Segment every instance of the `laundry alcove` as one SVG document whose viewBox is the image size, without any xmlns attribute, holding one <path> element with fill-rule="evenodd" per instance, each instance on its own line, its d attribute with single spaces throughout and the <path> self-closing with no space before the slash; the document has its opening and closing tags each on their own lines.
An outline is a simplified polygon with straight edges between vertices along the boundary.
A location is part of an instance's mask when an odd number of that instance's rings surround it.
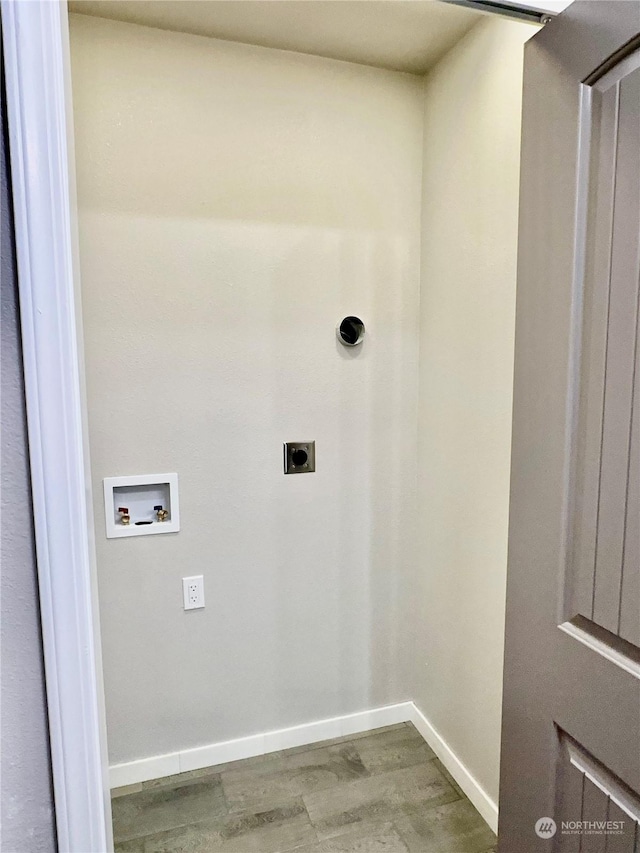
<svg viewBox="0 0 640 853">
<path fill-rule="evenodd" d="M 536 26 L 442 3 L 96 2 L 71 2 L 70 29 L 83 323 L 109 754 L 114 788 L 411 719 L 461 774 L 458 782 L 495 829 L 498 782 L 510 443 L 523 46 Z M 103 479 L 173 470 L 180 478 L 180 531 L 166 536 L 104 537 Z M 283 477 L 282 443 L 315 440 L 315 470 L 307 477 Z M 182 577 L 203 576 L 207 606 L 187 613 L 182 608 Z M 336 337 L 336 323 L 359 317 L 367 331 L 360 345 L 346 348 Z"/>
</svg>

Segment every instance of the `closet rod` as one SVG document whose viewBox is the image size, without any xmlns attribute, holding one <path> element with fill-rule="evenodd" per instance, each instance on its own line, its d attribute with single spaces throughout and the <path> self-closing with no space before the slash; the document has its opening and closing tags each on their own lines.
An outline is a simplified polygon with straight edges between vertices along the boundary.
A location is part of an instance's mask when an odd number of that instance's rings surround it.
<svg viewBox="0 0 640 853">
<path fill-rule="evenodd" d="M 551 20 L 552 16 L 548 12 L 532 9 L 525 8 L 496 0 L 443 0 L 445 2 L 455 5 L 510 17 L 536 24 L 546 24 Z"/>
</svg>

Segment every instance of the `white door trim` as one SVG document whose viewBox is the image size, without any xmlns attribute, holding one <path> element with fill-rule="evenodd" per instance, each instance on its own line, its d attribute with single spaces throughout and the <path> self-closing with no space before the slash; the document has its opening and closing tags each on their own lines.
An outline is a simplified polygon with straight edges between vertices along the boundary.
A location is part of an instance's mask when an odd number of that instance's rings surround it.
<svg viewBox="0 0 640 853">
<path fill-rule="evenodd" d="M 72 147 L 68 29 L 66 3 L 43 0 L 2 0 L 2 21 L 25 384 L 33 505 L 58 845 L 59 853 L 102 853 L 113 849 L 112 845 L 93 538 L 83 382 L 81 337 L 78 317 L 75 194 Z"/>
</svg>

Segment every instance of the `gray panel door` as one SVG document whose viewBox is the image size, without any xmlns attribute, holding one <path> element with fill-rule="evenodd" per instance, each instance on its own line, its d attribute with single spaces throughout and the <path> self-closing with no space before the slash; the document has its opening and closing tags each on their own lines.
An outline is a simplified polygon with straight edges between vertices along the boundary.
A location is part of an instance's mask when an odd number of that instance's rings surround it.
<svg viewBox="0 0 640 853">
<path fill-rule="evenodd" d="M 527 43 L 525 65 L 511 500 L 499 832 L 499 852 L 554 851 L 640 853 L 640 106 L 640 4 L 637 0 L 577 2 Z"/>
</svg>

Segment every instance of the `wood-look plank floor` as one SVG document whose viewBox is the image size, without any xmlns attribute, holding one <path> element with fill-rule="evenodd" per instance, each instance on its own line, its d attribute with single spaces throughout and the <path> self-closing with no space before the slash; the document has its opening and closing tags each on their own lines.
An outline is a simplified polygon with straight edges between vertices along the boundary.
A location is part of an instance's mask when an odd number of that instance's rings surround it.
<svg viewBox="0 0 640 853">
<path fill-rule="evenodd" d="M 147 782 L 112 792 L 113 822 L 116 853 L 335 853 L 493 853 L 497 839 L 411 724 L 405 723 L 370 732 Z"/>
</svg>

